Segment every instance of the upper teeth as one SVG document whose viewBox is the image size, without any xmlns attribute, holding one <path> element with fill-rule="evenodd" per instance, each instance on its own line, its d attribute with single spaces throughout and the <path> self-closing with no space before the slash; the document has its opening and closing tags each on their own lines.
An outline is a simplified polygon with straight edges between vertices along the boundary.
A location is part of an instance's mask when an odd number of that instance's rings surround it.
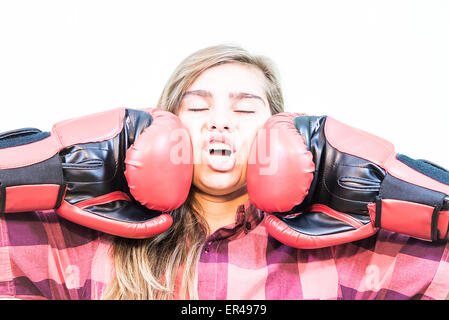
<svg viewBox="0 0 449 320">
<path fill-rule="evenodd" d="M 209 149 L 209 151 L 214 150 L 227 150 L 232 152 L 232 150 L 230 146 L 228 144 L 215 142 L 216 143 L 210 143 L 208 147 Z"/>
</svg>

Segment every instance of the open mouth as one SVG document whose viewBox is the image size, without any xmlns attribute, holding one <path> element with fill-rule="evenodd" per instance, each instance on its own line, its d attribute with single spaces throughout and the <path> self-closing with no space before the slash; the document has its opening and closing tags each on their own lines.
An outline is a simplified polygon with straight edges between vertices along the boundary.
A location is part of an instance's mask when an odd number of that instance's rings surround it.
<svg viewBox="0 0 449 320">
<path fill-rule="evenodd" d="M 205 162 L 212 170 L 216 171 L 225 172 L 233 170 L 236 164 L 237 154 L 237 149 L 234 143 L 233 136 L 220 133 L 216 132 L 209 132 L 203 141 L 203 153 Z"/>
<path fill-rule="evenodd" d="M 236 155 L 235 151 L 231 148 L 230 144 L 219 142 L 211 142 L 208 146 L 204 151 L 206 158 L 207 163 L 212 170 L 224 172 L 229 171 L 233 169 L 236 163 Z"/>
<path fill-rule="evenodd" d="M 219 156 L 231 156 L 232 152 L 232 150 L 230 146 L 226 144 L 222 143 L 211 143 L 208 147 L 209 153 L 210 155 Z"/>
</svg>

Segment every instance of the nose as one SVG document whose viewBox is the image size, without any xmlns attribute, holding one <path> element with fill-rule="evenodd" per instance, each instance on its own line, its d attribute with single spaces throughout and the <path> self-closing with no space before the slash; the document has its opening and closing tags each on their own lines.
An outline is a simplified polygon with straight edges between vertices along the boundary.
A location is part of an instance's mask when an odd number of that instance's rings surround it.
<svg viewBox="0 0 449 320">
<path fill-rule="evenodd" d="M 212 120 L 208 123 L 208 130 L 211 131 L 218 130 L 216 131 L 222 132 L 227 131 L 231 131 L 231 127 L 230 124 L 224 121 L 220 121 Z"/>
<path fill-rule="evenodd" d="M 209 119 L 208 124 L 208 130 L 211 131 L 217 131 L 222 132 L 226 131 L 231 132 L 233 131 L 233 125 L 231 121 L 226 115 L 222 113 L 217 112 Z"/>
</svg>

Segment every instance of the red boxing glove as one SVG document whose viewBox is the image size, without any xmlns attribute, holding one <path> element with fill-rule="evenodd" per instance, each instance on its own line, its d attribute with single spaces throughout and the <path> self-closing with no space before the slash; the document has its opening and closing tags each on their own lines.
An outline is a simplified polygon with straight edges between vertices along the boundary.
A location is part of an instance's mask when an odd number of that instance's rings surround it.
<svg viewBox="0 0 449 320">
<path fill-rule="evenodd" d="M 42 132 L 34 128 L 21 129 L 0 134 L 0 211 L 4 213 L 54 209 L 61 216 L 75 223 L 107 233 L 129 238 L 146 238 L 165 232 L 172 224 L 172 217 L 166 212 L 176 209 L 186 200 L 191 185 L 193 170 L 191 142 L 187 131 L 175 115 L 162 109 L 135 110 L 122 108 L 56 123 L 50 132 Z"/>
<path fill-rule="evenodd" d="M 265 220 L 266 229 L 273 237 L 286 244 L 298 248 L 319 248 L 354 241 L 373 235 L 380 228 L 409 235 L 416 238 L 431 241 L 447 240 L 449 219 L 449 171 L 424 160 L 414 160 L 404 155 L 396 154 L 391 143 L 373 135 L 346 125 L 330 117 L 322 116 L 318 117 L 285 112 L 272 116 L 259 133 L 252 146 L 248 165 L 247 178 L 248 194 L 255 206 L 269 214 Z"/>
</svg>

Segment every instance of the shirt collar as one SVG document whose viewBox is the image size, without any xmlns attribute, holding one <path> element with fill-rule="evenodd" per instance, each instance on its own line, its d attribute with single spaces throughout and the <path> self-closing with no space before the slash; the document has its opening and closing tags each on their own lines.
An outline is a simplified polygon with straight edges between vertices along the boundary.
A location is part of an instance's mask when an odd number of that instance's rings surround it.
<svg viewBox="0 0 449 320">
<path fill-rule="evenodd" d="M 216 241 L 226 239 L 230 241 L 244 236 L 257 226 L 260 222 L 261 223 L 265 215 L 264 212 L 258 209 L 249 200 L 242 204 L 237 208 L 236 213 L 236 218 L 234 223 L 228 225 L 218 229 L 214 233 L 209 236 L 207 241 Z"/>
</svg>

